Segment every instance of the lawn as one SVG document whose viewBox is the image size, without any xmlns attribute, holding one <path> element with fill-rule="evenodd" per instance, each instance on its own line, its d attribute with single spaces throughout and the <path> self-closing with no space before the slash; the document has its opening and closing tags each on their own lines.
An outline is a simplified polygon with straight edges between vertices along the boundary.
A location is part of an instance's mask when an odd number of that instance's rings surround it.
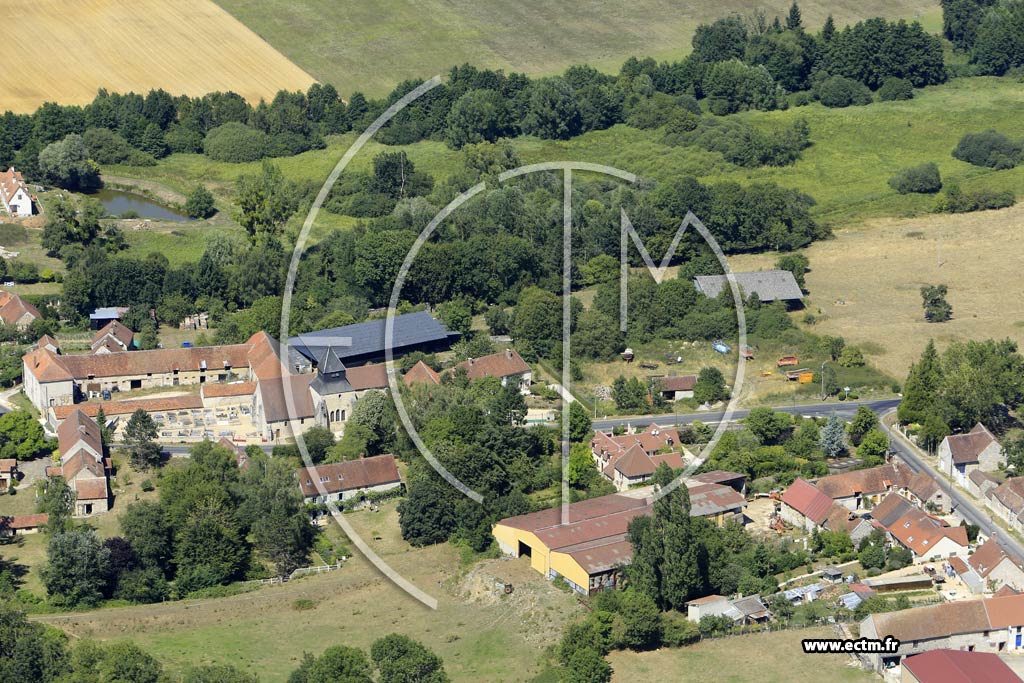
<svg viewBox="0 0 1024 683">
<path fill-rule="evenodd" d="M 462 573 L 458 551 L 448 544 L 415 550 L 400 540 L 394 500 L 381 506 L 381 512 L 352 512 L 348 518 L 375 550 L 414 583 L 438 598 L 440 605 L 436 613 L 413 600 L 383 577 L 362 556 L 354 556 L 341 570 L 227 598 L 101 610 L 97 612 L 39 617 L 77 636 L 104 640 L 130 637 L 177 672 L 191 663 L 232 663 L 259 674 L 262 683 L 283 683 L 306 651 L 318 653 L 330 645 L 344 644 L 367 648 L 377 638 L 392 632 L 404 633 L 422 641 L 441 655 L 453 681 L 523 681 L 537 674 L 540 651 L 556 639 L 566 619 L 578 611 L 574 598 L 560 591 L 530 569 L 525 559 L 517 561 L 488 560 Z M 505 596 L 495 589 L 495 580 L 513 582 L 514 594 Z M 292 605 L 303 597 L 316 603 L 313 610 L 297 612 Z"/>
<path fill-rule="evenodd" d="M 536 75 L 558 72 L 572 64 L 585 62 L 614 73 L 629 55 L 650 56 L 660 60 L 680 58 L 690 51 L 690 39 L 697 25 L 733 13 L 750 15 L 754 6 L 739 0 L 682 4 L 665 0 L 638 0 L 627 5 L 606 0 L 583 0 L 572 3 L 547 3 L 540 0 L 524 0 L 514 3 L 465 0 L 394 0 L 384 3 L 362 0 L 340 3 L 329 0 L 216 0 L 221 5 L 302 68 L 320 80 L 334 84 L 345 95 L 358 90 L 373 96 L 383 96 L 402 80 L 427 78 L 462 63 Z M 917 0 L 836 4 L 810 0 L 800 3 L 804 24 L 817 29 L 831 12 L 839 25 L 874 16 L 920 18 L 930 31 L 941 28 L 941 13 L 937 3 Z M 790 0 L 774 0 L 760 4 L 770 16 L 786 13 Z"/>
<path fill-rule="evenodd" d="M 670 680 L 674 683 L 701 683 L 712 680 L 716 683 L 821 683 L 865 683 L 878 680 L 875 676 L 854 666 L 848 655 L 804 655 L 800 640 L 807 638 L 836 638 L 835 630 L 824 627 L 714 639 L 679 649 L 663 649 L 647 653 L 613 652 L 609 658 L 614 671 L 612 683 L 652 683 Z"/>
<path fill-rule="evenodd" d="M 269 99 L 280 89 L 306 89 L 314 79 L 210 0 L 138 0 L 128 3 L 115 0 L 9 0 L 4 3 L 6 50 L 19 58 L 0 74 L 0 110 L 30 112 L 46 101 L 82 105 L 91 101 L 100 87 L 115 92 L 145 92 L 152 88 L 163 88 L 174 94 L 200 95 L 214 91 L 235 91 L 254 102 L 262 97 Z"/>
</svg>

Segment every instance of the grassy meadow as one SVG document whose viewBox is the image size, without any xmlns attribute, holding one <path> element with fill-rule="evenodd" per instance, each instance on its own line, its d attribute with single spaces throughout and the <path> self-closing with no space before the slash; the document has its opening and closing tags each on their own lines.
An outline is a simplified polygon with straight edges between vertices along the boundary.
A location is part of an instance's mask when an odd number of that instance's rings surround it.
<svg viewBox="0 0 1024 683">
<path fill-rule="evenodd" d="M 162 87 L 173 94 L 201 95 L 208 92 L 232 90 L 253 101 L 271 97 L 280 89 L 306 89 L 314 79 L 211 0 L 138 0 L 128 3 L 115 0 L 8 0 L 4 2 L 5 50 L 18 57 L 0 74 L 0 111 L 30 112 L 46 101 L 81 105 L 92 100 L 100 87 L 116 92 L 141 91 Z"/>
<path fill-rule="evenodd" d="M 460 554 L 449 544 L 414 550 L 400 539 L 394 501 L 389 501 L 376 514 L 368 511 L 348 514 L 349 520 L 387 562 L 440 601 L 438 611 L 428 609 L 398 589 L 357 553 L 341 570 L 229 597 L 37 617 L 69 632 L 73 639 L 87 637 L 103 640 L 130 638 L 163 661 L 173 672 L 198 663 L 229 663 L 259 674 L 262 683 L 283 683 L 306 651 L 318 654 L 330 645 L 344 644 L 368 649 L 375 639 L 392 632 L 404 633 L 423 642 L 442 656 L 453 683 L 483 681 L 512 683 L 529 679 L 539 673 L 538 655 L 557 638 L 565 621 L 580 610 L 574 598 L 553 586 L 528 566 L 528 560 L 487 560 L 466 571 L 460 569 Z M 510 581 L 516 589 L 510 596 L 499 595 L 494 581 Z M 295 603 L 302 598 L 314 601 L 313 610 L 296 611 Z M 325 532 L 336 536 L 339 532 L 332 523 Z"/>
<path fill-rule="evenodd" d="M 817 219 L 842 227 L 870 218 L 928 214 L 936 202 L 931 195 L 899 195 L 886 184 L 889 177 L 906 166 L 932 161 L 938 163 L 944 182 L 957 181 L 966 189 L 981 187 L 1012 190 L 1024 195 L 1024 167 L 1000 171 L 976 167 L 953 158 L 950 153 L 964 133 L 994 128 L 1014 138 L 1024 137 L 1024 120 L 1014 114 L 1024 106 L 1024 87 L 1010 79 L 966 78 L 917 91 L 915 99 L 901 102 L 877 102 L 865 107 L 829 109 L 817 104 L 776 112 L 747 112 L 738 116 L 764 129 L 781 128 L 802 117 L 810 124 L 812 146 L 803 152 L 803 158 L 790 166 L 747 169 L 726 162 L 720 154 L 692 147 L 673 147 L 663 143 L 661 130 L 640 130 L 622 125 L 559 142 L 523 136 L 512 141 L 524 164 L 558 159 L 610 164 L 661 182 L 680 175 L 696 175 L 706 182 L 733 180 L 743 183 L 770 181 L 805 191 L 818 202 L 812 211 Z M 233 164 L 213 161 L 201 155 L 175 154 L 152 167 L 110 166 L 104 173 L 156 182 L 182 194 L 201 181 L 226 199 L 238 175 L 258 171 L 258 163 Z M 311 151 L 294 157 L 275 160 L 289 178 L 320 184 L 357 136 L 351 133 L 330 138 L 327 149 Z M 436 141 L 424 141 L 403 147 L 417 167 L 441 179 L 460 167 L 459 153 Z M 371 142 L 349 165 L 350 172 L 368 171 L 377 152 L 394 148 Z M 320 220 L 342 228 L 352 220 L 321 212 Z"/>
<path fill-rule="evenodd" d="M 329 0 L 216 0 L 223 7 L 294 62 L 321 81 L 334 84 L 344 95 L 357 90 L 376 97 L 387 93 L 401 80 L 427 78 L 462 63 L 536 75 L 556 73 L 573 64 L 585 62 L 614 73 L 629 55 L 651 56 L 658 60 L 677 59 L 690 52 L 690 39 L 697 25 L 733 13 L 749 15 L 755 6 L 736 0 L 714 3 L 681 4 L 667 0 L 638 0 L 629 4 L 595 0 L 561 3 L 524 0 L 515 3 L 463 0 L 394 0 L 384 3 L 362 0 L 340 3 Z M 817 29 L 831 12 L 839 26 L 873 16 L 918 19 L 930 30 L 941 29 L 941 13 L 937 1 L 911 0 L 830 3 L 808 0 L 799 4 L 805 25 Z M 790 0 L 772 0 L 760 4 L 770 16 L 786 13 Z"/>
<path fill-rule="evenodd" d="M 804 655 L 800 641 L 805 638 L 835 638 L 835 631 L 827 627 L 813 628 L 721 638 L 678 649 L 662 649 L 651 652 L 638 653 L 623 651 L 612 653 L 609 658 L 613 671 L 612 683 L 654 683 L 670 679 L 674 683 L 696 683 L 711 680 L 721 683 L 744 683 L 755 680 L 759 683 L 865 683 L 879 680 L 876 676 L 854 666 L 847 655 Z"/>
</svg>

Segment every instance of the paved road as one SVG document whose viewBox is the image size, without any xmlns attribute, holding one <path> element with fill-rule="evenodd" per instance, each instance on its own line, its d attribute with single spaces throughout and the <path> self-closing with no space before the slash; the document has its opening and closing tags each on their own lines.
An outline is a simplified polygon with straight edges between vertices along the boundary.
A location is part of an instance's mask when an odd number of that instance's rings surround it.
<svg viewBox="0 0 1024 683">
<path fill-rule="evenodd" d="M 954 486 L 932 466 L 930 462 L 921 456 L 898 435 L 885 427 L 889 434 L 891 443 L 899 458 L 907 463 L 917 472 L 923 471 L 930 474 L 953 503 L 954 510 L 971 523 L 978 525 L 985 535 L 998 534 L 998 542 L 1019 556 L 1024 558 L 1024 546 L 1003 529 L 993 522 L 987 509 L 978 507 L 966 493 Z"/>
<path fill-rule="evenodd" d="M 805 416 L 826 417 L 835 414 L 843 418 L 852 418 L 859 406 L 867 406 L 877 413 L 882 414 L 892 410 L 900 403 L 899 399 L 857 402 L 852 401 L 776 406 L 772 410 Z M 704 423 L 717 424 L 724 418 L 724 411 L 709 411 L 677 415 L 663 414 L 655 415 L 611 417 L 593 421 L 593 428 L 606 431 L 618 426 L 646 426 L 652 423 L 667 426 L 675 424 L 688 424 L 698 420 Z M 731 417 L 731 421 L 743 419 L 750 413 L 748 409 L 734 411 Z"/>
</svg>

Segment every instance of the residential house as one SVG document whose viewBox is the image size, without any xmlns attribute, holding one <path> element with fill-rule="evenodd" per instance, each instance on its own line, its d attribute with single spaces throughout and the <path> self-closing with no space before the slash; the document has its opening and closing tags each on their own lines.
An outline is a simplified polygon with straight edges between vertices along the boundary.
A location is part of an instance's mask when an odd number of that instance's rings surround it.
<svg viewBox="0 0 1024 683">
<path fill-rule="evenodd" d="M 244 447 L 225 437 L 223 437 L 217 440 L 217 445 L 226 449 L 234 455 L 236 464 L 240 470 L 247 470 L 249 466 L 249 457 Z"/>
<path fill-rule="evenodd" d="M 0 201 L 3 205 L 4 210 L 9 214 L 16 217 L 30 217 L 33 213 L 33 204 L 34 198 L 24 180 L 21 172 L 17 171 L 10 166 L 7 171 L 0 172 Z"/>
<path fill-rule="evenodd" d="M 33 322 L 43 318 L 36 307 L 20 296 L 6 291 L 0 291 L 0 320 L 3 324 L 23 331 L 30 326 Z"/>
<path fill-rule="evenodd" d="M 48 334 L 44 334 L 36 343 L 37 348 L 44 348 L 55 354 L 59 354 L 61 353 L 58 341 L 53 337 Z"/>
<path fill-rule="evenodd" d="M 890 491 L 900 491 L 906 488 L 912 474 L 905 467 L 901 468 L 897 461 L 877 467 L 850 471 L 825 477 L 815 481 L 813 486 L 836 502 L 851 510 L 866 509 L 878 504 Z"/>
<path fill-rule="evenodd" d="M 995 515 L 1004 520 L 1016 531 L 1024 533 L 1024 477 L 1015 477 L 1007 480 L 998 486 L 989 490 L 986 495 L 986 505 Z"/>
<path fill-rule="evenodd" d="M 506 349 L 494 354 L 475 359 L 471 358 L 454 366 L 453 373 L 464 369 L 469 379 L 474 381 L 487 377 L 495 377 L 500 379 L 502 386 L 512 385 L 518 388 L 521 394 L 526 395 L 531 394 L 532 372 L 530 367 L 514 349 Z"/>
<path fill-rule="evenodd" d="M 1009 586 L 1016 590 L 1024 590 L 1024 559 L 1007 549 L 993 536 L 979 546 L 967 559 L 967 563 L 985 583 L 986 590 L 995 590 L 1004 586 Z"/>
<path fill-rule="evenodd" d="M 60 425 L 57 432 L 61 463 L 59 467 L 47 468 L 47 474 L 62 476 L 68 485 L 76 494 L 74 515 L 81 517 L 106 512 L 110 506 L 110 493 L 108 481 L 110 466 L 109 459 L 104 458 L 102 440 L 99 427 L 95 421 L 80 410 L 73 410 Z"/>
<path fill-rule="evenodd" d="M 999 486 L 1000 480 L 990 474 L 979 469 L 975 469 L 969 474 L 967 480 L 967 490 L 974 496 L 983 500 L 987 499 L 989 491 Z"/>
<path fill-rule="evenodd" d="M 18 464 L 16 459 L 0 459 L 0 493 L 6 492 L 16 487 L 19 474 Z"/>
<path fill-rule="evenodd" d="M 360 497 L 369 492 L 379 492 L 388 491 L 400 487 L 402 483 L 394 456 L 388 454 L 298 469 L 296 475 L 303 498 L 309 503 L 338 503 Z"/>
<path fill-rule="evenodd" d="M 808 532 L 823 526 L 831 511 L 833 501 L 830 497 L 802 478 L 797 478 L 793 483 L 783 494 L 781 498 L 779 513 L 783 521 L 795 528 L 802 529 Z"/>
<path fill-rule="evenodd" d="M 730 601 L 727 597 L 719 595 L 711 595 L 686 602 L 687 612 L 687 620 L 699 623 L 703 617 L 718 616 L 724 615 L 727 610 L 731 607 Z"/>
<path fill-rule="evenodd" d="M 825 588 L 819 582 L 782 591 L 781 595 L 792 605 L 797 606 L 809 603 L 820 597 Z"/>
<path fill-rule="evenodd" d="M 693 398 L 697 379 L 697 375 L 683 375 L 681 376 L 668 376 L 659 378 L 659 389 L 664 399 L 671 401 L 676 401 L 689 398 Z"/>
<path fill-rule="evenodd" d="M 621 491 L 649 480 L 658 466 L 663 462 L 673 469 L 684 469 L 687 460 L 693 457 L 679 442 L 678 430 L 662 428 L 656 424 L 651 424 L 641 432 L 616 436 L 596 430 L 591 443 L 591 451 L 600 472 Z"/>
<path fill-rule="evenodd" d="M 915 564 L 954 557 L 966 557 L 969 546 L 966 527 L 950 527 L 943 521 L 933 517 L 918 508 L 914 507 L 901 516 L 892 524 L 886 528 L 891 538 L 912 552 Z"/>
<path fill-rule="evenodd" d="M 951 510 L 951 499 L 945 493 L 936 479 L 926 472 L 922 471 L 911 475 L 905 489 L 902 492 L 907 498 L 923 509 L 930 510 L 942 514 L 948 514 Z"/>
<path fill-rule="evenodd" d="M 996 654 L 988 652 L 980 652 L 965 650 L 937 649 L 907 657 L 901 663 L 901 683 L 1022 683 L 1022 679 Z"/>
<path fill-rule="evenodd" d="M 648 455 L 643 449 L 639 443 L 631 445 L 623 454 L 610 458 L 607 465 L 601 469 L 601 474 L 615 485 L 617 490 L 623 491 L 646 482 L 651 478 L 659 465 L 664 463 L 674 470 L 681 470 L 685 468 L 685 464 L 680 453 L 674 452 L 663 454 Z"/>
<path fill-rule="evenodd" d="M 134 335 L 133 331 L 115 319 L 99 330 L 93 335 L 90 346 L 93 353 L 108 353 L 134 350 Z"/>
<path fill-rule="evenodd" d="M 984 425 L 979 423 L 968 433 L 947 436 L 940 444 L 937 452 L 940 471 L 951 477 L 962 487 L 967 488 L 967 478 L 974 469 L 989 472 L 997 470 L 1006 461 L 1001 445 Z"/>
<path fill-rule="evenodd" d="M 791 272 L 784 270 L 770 270 L 750 272 L 733 272 L 733 276 L 744 300 L 755 294 L 761 302 L 782 301 L 788 303 L 801 301 L 804 295 Z M 729 278 L 725 275 L 699 275 L 694 278 L 696 289 L 710 298 L 717 298 L 723 290 L 730 289 Z"/>
<path fill-rule="evenodd" d="M 869 615 L 860 623 L 860 637 L 879 640 L 891 635 L 900 642 L 896 653 L 866 653 L 860 656 L 877 672 L 900 665 L 904 657 L 939 649 L 965 650 L 970 652 L 1003 653 L 1020 652 L 1024 647 L 1024 594 L 996 598 L 939 603 L 899 611 Z"/>
</svg>

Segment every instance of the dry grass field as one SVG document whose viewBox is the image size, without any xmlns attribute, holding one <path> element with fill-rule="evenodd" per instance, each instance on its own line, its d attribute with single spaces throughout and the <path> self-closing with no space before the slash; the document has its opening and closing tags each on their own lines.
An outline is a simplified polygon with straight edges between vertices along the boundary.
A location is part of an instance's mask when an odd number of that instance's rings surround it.
<svg viewBox="0 0 1024 683">
<path fill-rule="evenodd" d="M 368 649 L 373 640 L 392 632 L 404 633 L 425 643 L 442 657 L 453 683 L 484 681 L 491 683 L 527 681 L 539 673 L 539 654 L 558 637 L 567 619 L 581 612 L 575 598 L 552 585 L 528 566 L 528 560 L 486 560 L 462 573 L 459 552 L 448 543 L 416 550 L 400 539 L 395 501 L 389 501 L 376 513 L 364 511 L 348 515 L 352 524 L 385 560 L 415 584 L 440 600 L 437 612 L 429 609 L 402 592 L 357 554 L 341 570 L 225 598 L 198 600 L 37 617 L 67 631 L 75 640 L 86 637 L 104 640 L 130 638 L 175 671 L 199 663 L 230 663 L 259 674 L 262 683 L 283 683 L 307 651 L 318 654 L 330 645 L 344 644 Z M 516 590 L 509 596 L 495 588 L 495 580 L 512 582 Z M 294 605 L 299 598 L 312 600 L 314 608 L 298 611 Z M 327 532 L 336 538 L 339 532 L 332 523 Z"/>
<path fill-rule="evenodd" d="M 31 112 L 46 100 L 68 104 L 82 104 L 92 100 L 98 88 L 121 92 L 163 88 L 172 93 L 196 95 L 218 90 L 232 90 L 253 101 L 272 96 L 278 89 L 306 89 L 314 79 L 211 0 L 73 0 L 7 0 L 3 2 L 7 67 L 0 72 L 0 111 Z"/>
<path fill-rule="evenodd" d="M 805 280 L 811 293 L 806 308 L 817 315 L 819 309 L 825 318 L 811 328 L 818 334 L 842 335 L 848 342 L 860 345 L 871 363 L 897 377 L 905 377 L 909 364 L 918 357 L 930 337 L 943 349 L 950 341 L 1008 337 L 1021 343 L 1024 337 L 1024 233 L 1020 228 L 1024 218 L 1024 204 L 1007 209 L 960 215 L 934 215 L 911 219 L 878 219 L 857 228 L 838 231 L 834 240 L 816 243 L 806 250 L 812 268 Z M 936 325 L 924 321 L 919 287 L 941 283 L 949 286 L 948 300 L 953 308 L 953 320 Z M 771 268 L 775 255 L 730 257 L 733 270 Z"/>
</svg>

